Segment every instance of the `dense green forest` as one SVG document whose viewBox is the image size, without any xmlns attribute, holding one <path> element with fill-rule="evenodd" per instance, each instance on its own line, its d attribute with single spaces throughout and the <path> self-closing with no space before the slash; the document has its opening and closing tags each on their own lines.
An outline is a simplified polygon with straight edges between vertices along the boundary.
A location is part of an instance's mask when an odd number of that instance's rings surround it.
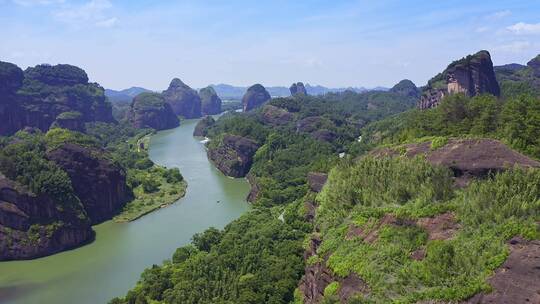
<svg viewBox="0 0 540 304">
<path fill-rule="evenodd" d="M 329 273 L 329 284 L 323 285 L 321 303 L 343 303 L 343 290 L 350 290 L 348 279 L 354 274 L 360 283 L 352 288 L 358 292 L 347 299 L 348 303 L 415 303 L 419 301 L 462 301 L 482 292 L 492 292 L 488 280 L 510 254 L 507 242 L 517 235 L 527 240 L 540 239 L 540 170 L 515 168 L 500 173 L 492 172 L 483 179 L 474 180 L 465 188 L 456 187 L 454 173 L 446 167 L 431 164 L 422 157 L 375 157 L 371 151 L 385 147 L 399 148 L 401 144 L 431 141 L 431 151 L 444 147 L 451 138 L 494 138 L 534 158 L 540 158 L 540 101 L 525 86 L 510 93 L 503 89 L 503 98 L 486 95 L 471 97 L 459 94 L 446 97 L 438 108 L 422 111 L 412 108 L 419 93 L 404 82 L 393 91 L 358 94 L 350 92 L 313 97 L 275 98 L 262 108 L 246 113 L 227 113 L 208 129 L 209 145 L 219 145 L 224 134 L 233 134 L 254 140 L 259 144 L 250 173 L 260 189 L 252 211 L 231 223 L 222 232 L 213 228 L 194 236 L 192 244 L 178 249 L 171 260 L 146 270 L 135 288 L 123 298 L 114 299 L 110 303 L 303 303 L 302 285 L 312 283 L 300 280 L 305 267 Z M 309 190 L 307 172 L 329 172 L 329 180 L 319 195 Z M 333 136 L 321 138 L 314 135 L 322 129 Z M 315 205 L 316 215 L 312 222 L 308 205 Z M 434 223 L 441 223 L 446 230 L 436 231 Z"/>
</svg>

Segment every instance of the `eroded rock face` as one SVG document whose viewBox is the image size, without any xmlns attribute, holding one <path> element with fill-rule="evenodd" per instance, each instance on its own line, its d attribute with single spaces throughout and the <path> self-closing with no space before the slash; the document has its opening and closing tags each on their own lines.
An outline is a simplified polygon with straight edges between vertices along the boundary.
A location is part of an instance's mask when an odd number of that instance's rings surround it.
<svg viewBox="0 0 540 304">
<path fill-rule="evenodd" d="M 135 97 L 131 105 L 128 117 L 129 120 L 135 128 L 152 128 L 158 130 L 170 129 L 179 126 L 180 123 L 178 117 L 173 112 L 171 106 L 167 103 L 165 101 L 161 94 L 153 93 L 141 93 Z"/>
<path fill-rule="evenodd" d="M 311 191 L 316 192 L 320 192 L 326 183 L 328 176 L 327 174 L 318 172 L 309 172 L 307 177 L 308 183 L 309 186 Z"/>
<path fill-rule="evenodd" d="M 86 128 L 85 129 L 85 124 L 82 118 L 82 114 L 78 112 L 64 112 L 57 116 L 56 119 L 51 126 L 51 128 L 56 127 L 67 129 L 80 132 L 85 132 Z"/>
<path fill-rule="evenodd" d="M 244 177 L 249 171 L 253 161 L 253 157 L 259 146 L 258 146 L 256 142 L 250 139 L 238 136 L 226 134 L 223 138 L 222 142 L 216 147 L 210 147 L 207 152 L 209 159 L 211 159 L 219 170 L 227 176 L 236 177 Z"/>
<path fill-rule="evenodd" d="M 520 303 L 540 303 L 540 273 L 540 240 L 528 241 L 516 236 L 509 243 L 510 254 L 505 262 L 488 281 L 493 288 L 493 292 L 486 294 L 478 294 L 466 302 L 470 304 L 489 304 Z"/>
<path fill-rule="evenodd" d="M 528 168 L 535 167 L 540 167 L 540 162 L 532 159 L 509 148 L 498 140 L 486 139 L 450 139 L 446 145 L 435 150 L 431 150 L 431 142 L 408 144 L 404 145 L 406 157 L 414 157 L 418 155 L 424 155 L 427 161 L 433 164 L 445 166 L 453 170 L 457 186 L 466 186 L 472 178 L 483 178 L 489 174 L 506 170 L 516 166 Z M 384 148 L 372 152 L 377 156 L 394 156 L 399 155 L 398 151 L 391 148 Z"/>
<path fill-rule="evenodd" d="M 86 212 L 91 220 L 92 224 L 96 224 L 112 218 L 112 216 L 119 212 L 128 200 L 132 198 L 132 193 L 126 183 L 126 174 L 123 169 L 116 165 L 111 161 L 99 155 L 103 155 L 103 151 L 98 151 L 94 149 L 71 144 L 66 144 L 54 150 L 47 153 L 47 158 L 58 164 L 70 177 L 75 194 L 79 197 Z"/>
<path fill-rule="evenodd" d="M 428 85 L 418 104 L 419 108 L 424 109 L 436 107 L 444 96 L 448 94 L 453 94 L 462 93 L 468 96 L 475 96 L 481 94 L 488 93 L 496 96 L 500 96 L 500 88 L 496 78 L 491 58 L 489 52 L 485 51 L 480 52 L 457 61 L 450 64 L 445 71 L 431 80 Z"/>
<path fill-rule="evenodd" d="M 207 135 L 208 129 L 209 128 L 215 124 L 215 119 L 211 116 L 206 116 L 200 120 L 197 124 L 194 129 L 193 136 L 205 137 Z"/>
<path fill-rule="evenodd" d="M 167 90 L 162 93 L 165 100 L 171 107 L 175 115 L 179 115 L 184 117 L 188 119 L 194 118 L 198 118 L 202 116 L 201 111 L 201 99 L 196 91 L 191 88 L 187 85 L 183 83 L 180 79 L 174 78 L 171 82 Z"/>
<path fill-rule="evenodd" d="M 89 241 L 94 237 L 94 233 L 91 229 L 89 221 L 78 216 L 85 213 L 81 206 L 61 209 L 48 197 L 44 195 L 36 195 L 30 192 L 24 187 L 0 174 L 0 260 L 7 260 L 30 259 L 48 255 L 81 245 Z"/>
<path fill-rule="evenodd" d="M 0 61 L 0 118 L 3 122 L 0 126 L 0 135 L 10 135 L 25 127 L 36 127 L 45 132 L 55 123 L 65 123 L 78 129 L 82 128 L 73 125 L 74 121 L 69 122 L 57 117 L 63 113 L 76 112 L 80 114 L 77 124 L 98 121 L 111 123 L 115 121 L 112 115 L 112 107 L 106 100 L 104 89 L 97 84 L 88 82 L 88 77 L 83 70 L 74 66 L 64 64 L 55 66 L 41 65 L 27 69 L 24 73 L 14 65 Z"/>
<path fill-rule="evenodd" d="M 265 103 L 271 99 L 271 97 L 267 90 L 260 84 L 256 84 L 250 87 L 249 87 L 242 99 L 244 113 L 258 107 Z"/>
<path fill-rule="evenodd" d="M 294 120 L 294 116 L 286 110 L 272 105 L 264 105 L 262 112 L 262 119 L 263 123 L 268 125 L 275 126 L 280 126 L 288 124 Z"/>
<path fill-rule="evenodd" d="M 201 99 L 201 110 L 203 115 L 213 115 L 221 113 L 221 109 L 222 101 L 218 96 L 214 89 L 210 86 L 205 88 L 204 88 L 199 91 L 199 95 Z"/>
<path fill-rule="evenodd" d="M 301 82 L 297 82 L 299 83 L 293 83 L 289 89 L 291 93 L 292 96 L 304 96 L 308 95 L 307 92 L 307 91 L 303 83 Z"/>
</svg>

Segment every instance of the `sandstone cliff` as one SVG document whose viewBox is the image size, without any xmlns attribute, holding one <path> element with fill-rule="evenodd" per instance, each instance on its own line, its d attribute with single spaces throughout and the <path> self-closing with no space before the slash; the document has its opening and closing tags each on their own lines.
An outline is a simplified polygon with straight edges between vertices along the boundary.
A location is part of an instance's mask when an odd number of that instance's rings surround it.
<svg viewBox="0 0 540 304">
<path fill-rule="evenodd" d="M 45 195 L 37 195 L 31 192 L 21 185 L 0 174 L 0 260 L 28 259 L 40 257 L 78 246 L 89 241 L 94 237 L 94 233 L 91 229 L 90 222 L 86 219 L 84 211 L 80 205 L 66 206 L 59 208 L 58 204 Z"/>
<path fill-rule="evenodd" d="M 210 86 L 199 90 L 199 95 L 201 99 L 201 105 L 202 103 L 201 110 L 203 115 L 213 115 L 221 113 L 221 108 L 222 100 L 218 96 L 214 89 Z"/>
<path fill-rule="evenodd" d="M 244 177 L 249 171 L 253 162 L 253 157 L 258 148 L 258 146 L 256 142 L 250 139 L 238 136 L 226 134 L 220 143 L 215 146 L 211 145 L 207 152 L 209 158 L 223 174 L 233 177 Z"/>
<path fill-rule="evenodd" d="M 267 90 L 260 84 L 256 84 L 250 87 L 249 87 L 242 100 L 244 113 L 258 107 L 265 103 L 271 99 L 271 97 Z"/>
<path fill-rule="evenodd" d="M 206 136 L 208 133 L 208 128 L 209 128 L 215 124 L 215 119 L 211 116 L 206 116 L 200 120 L 197 124 L 194 129 L 193 136 L 197 136 L 202 137 Z"/>
<path fill-rule="evenodd" d="M 53 123 L 61 124 L 66 123 L 66 127 L 72 127 L 82 131 L 81 125 L 87 122 L 101 121 L 106 122 L 114 122 L 111 105 L 107 102 L 104 93 L 104 89 L 97 84 L 88 82 L 88 77 L 84 71 L 77 67 L 64 64 L 52 66 L 48 65 L 39 65 L 23 71 L 11 63 L 0 62 L 0 118 L 3 122 L 0 127 L 0 135 L 10 135 L 25 127 L 35 127 L 45 131 L 49 129 Z M 61 117 L 57 117 L 64 113 L 73 113 L 78 112 L 79 116 L 76 121 L 67 122 Z"/>
<path fill-rule="evenodd" d="M 174 113 L 174 114 L 182 116 L 188 119 L 201 117 L 201 99 L 196 91 L 191 88 L 187 85 L 183 83 L 180 79 L 174 78 L 171 82 L 167 90 L 165 90 L 162 94 L 166 101 L 171 107 Z"/>
<path fill-rule="evenodd" d="M 446 70 L 430 80 L 422 95 L 420 100 L 417 105 L 420 109 L 424 109 L 436 107 L 446 95 L 461 93 L 472 97 L 481 94 L 488 93 L 496 96 L 500 96 L 500 88 L 496 78 L 491 58 L 489 52 L 485 51 L 481 51 L 473 55 L 468 56 L 449 65 Z"/>
<path fill-rule="evenodd" d="M 128 115 L 129 120 L 135 128 L 152 128 L 158 130 L 168 129 L 177 127 L 180 123 L 178 118 L 173 112 L 171 107 L 165 100 L 161 94 L 155 93 L 145 93 L 138 94 L 133 100 Z"/>
<path fill-rule="evenodd" d="M 132 198 L 132 193 L 126 183 L 126 173 L 122 168 L 115 164 L 104 156 L 105 152 L 97 149 L 84 147 L 72 144 L 64 144 L 64 145 L 47 153 L 47 158 L 53 161 L 68 174 L 74 189 L 75 193 L 79 198 L 93 225 L 104 221 L 110 219 L 122 209 L 126 202 Z"/>
</svg>

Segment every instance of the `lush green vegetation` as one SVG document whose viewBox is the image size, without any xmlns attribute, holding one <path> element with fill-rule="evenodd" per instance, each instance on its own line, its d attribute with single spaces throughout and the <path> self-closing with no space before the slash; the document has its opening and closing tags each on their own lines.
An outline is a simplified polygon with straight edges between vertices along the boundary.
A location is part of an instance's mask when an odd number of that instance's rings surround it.
<svg viewBox="0 0 540 304">
<path fill-rule="evenodd" d="M 355 146 L 359 146 L 401 143 L 428 136 L 451 136 L 455 137 L 472 136 L 496 138 L 504 141 L 514 148 L 534 157 L 540 158 L 540 106 L 539 99 L 528 95 L 522 95 L 505 101 L 499 100 L 490 95 L 477 96 L 472 98 L 459 94 L 446 97 L 439 107 L 427 111 L 413 110 L 369 125 L 363 129 L 365 141 Z"/>
<path fill-rule="evenodd" d="M 104 147 L 109 151 L 113 160 L 126 169 L 128 185 L 133 189 L 134 200 L 128 202 L 121 213 L 115 217 L 115 221 L 122 222 L 133 221 L 148 213 L 173 203 L 185 195 L 187 184 L 177 168 L 168 169 L 154 164 L 149 158 L 147 151 L 151 134 L 153 133 L 153 129 L 135 129 L 126 122 L 118 124 L 94 123 L 88 125 L 87 132 L 95 138 Z"/>
<path fill-rule="evenodd" d="M 536 223 L 540 218 L 540 170 L 514 170 L 502 173 L 487 181 L 477 181 L 465 190 L 454 191 L 448 169 L 433 167 L 420 159 L 378 159 L 366 158 L 359 162 L 343 164 L 332 170 L 328 184 L 317 199 L 320 203 L 316 225 L 321 228 L 323 242 L 317 253 L 321 256 L 329 255 L 327 264 L 337 276 L 344 277 L 353 272 L 357 274 L 366 282 L 370 289 L 369 295 L 358 295 L 365 302 L 385 303 L 389 302 L 412 303 L 422 300 L 460 301 L 482 291 L 489 291 L 490 287 L 486 282 L 492 271 L 501 265 L 508 253 L 504 242 L 517 234 L 532 239 L 540 238 L 540 231 Z M 453 238 L 445 240 L 428 240 L 427 232 L 414 222 L 419 218 L 433 216 L 449 211 L 453 212 L 460 227 Z M 366 233 L 377 230 L 375 240 L 364 240 L 361 236 L 353 237 L 347 236 L 351 226 L 360 228 Z M 411 259 L 411 255 L 418 250 L 425 250 L 425 258 L 420 260 Z M 393 222 L 385 222 L 381 219 L 388 214 L 402 220 Z M 332 302 L 333 296 L 324 292 L 327 300 Z"/>
<path fill-rule="evenodd" d="M 358 138 L 360 127 L 370 121 L 374 121 L 395 113 L 407 110 L 413 106 L 414 98 L 390 92 L 371 92 L 360 94 L 348 91 L 341 93 L 333 93 L 322 96 L 306 96 L 294 98 L 279 98 L 272 100 L 269 104 L 285 109 L 294 115 L 294 122 L 277 127 L 265 124 L 260 110 L 251 113 L 230 113 L 223 115 L 209 131 L 207 136 L 213 139 L 209 145 L 216 145 L 223 134 L 232 134 L 253 139 L 261 146 L 257 153 L 250 174 L 254 175 L 261 190 L 258 196 L 257 205 L 270 206 L 286 204 L 304 196 L 307 191 L 307 173 L 311 171 L 327 172 L 338 159 L 338 153 L 349 150 L 349 145 Z M 334 138 L 329 142 L 316 139 L 310 132 L 298 132 L 297 124 L 305 119 L 312 131 L 322 130 L 330 132 Z M 310 123 L 310 118 L 316 118 Z"/>
<path fill-rule="evenodd" d="M 9 178 L 25 186 L 32 192 L 36 194 L 45 194 L 58 204 L 58 208 L 77 214 L 82 219 L 87 218 L 79 199 L 75 194 L 69 176 L 57 165 L 53 162 L 46 159 L 46 152 L 50 147 L 47 139 L 54 136 L 44 136 L 41 133 L 31 134 L 24 132 L 19 132 L 11 138 L 3 138 L 0 145 L 0 172 Z"/>
<path fill-rule="evenodd" d="M 112 303 L 301 303 L 302 294 L 296 288 L 305 263 L 312 266 L 322 262 L 334 272 L 334 282 L 325 287 L 323 303 L 339 303 L 340 280 L 354 273 L 366 284 L 370 292 L 358 295 L 349 303 L 415 303 L 419 301 L 460 302 L 479 292 L 491 290 L 487 280 L 508 256 L 507 240 L 517 235 L 530 239 L 540 239 L 540 169 L 514 169 L 472 182 L 466 189 L 456 189 L 451 170 L 428 164 L 424 158 L 375 158 L 364 155 L 375 147 L 430 139 L 432 151 L 447 145 L 449 137 L 488 137 L 500 139 L 517 149 L 539 158 L 540 111 L 538 99 L 523 93 L 528 91 L 516 87 L 511 99 L 499 99 L 488 95 L 471 98 L 461 95 L 448 96 L 438 108 L 426 111 L 410 110 L 415 100 L 405 95 L 411 92 L 404 83 L 397 92 L 343 93 L 314 97 L 279 98 L 271 100 L 270 105 L 287 110 L 293 117 L 291 122 L 272 124 L 262 110 L 225 114 L 207 131 L 213 146 L 227 133 L 254 139 L 260 146 L 250 172 L 261 189 L 254 210 L 227 226 L 224 231 L 212 229 L 194 237 L 191 245 L 179 248 L 171 260 L 146 270 L 135 288 L 123 299 L 113 299 Z M 319 195 L 308 191 L 306 176 L 309 171 L 331 172 L 328 183 Z M 452 230 L 448 236 L 436 238 L 420 222 L 446 217 Z M 322 239 L 315 255 L 303 262 L 302 252 L 314 237 Z M 305 203 L 315 201 L 318 208 L 314 223 L 307 221 Z M 334 135 L 328 140 L 321 140 L 313 134 L 322 129 Z M 433 78 L 431 85 L 437 86 L 444 74 Z M 465 58 L 450 65 L 464 64 L 472 58 Z M 277 220 L 283 211 L 283 221 Z"/>
<path fill-rule="evenodd" d="M 155 302 L 176 303 L 228 303 L 232 304 L 287 303 L 293 299 L 293 291 L 303 272 L 302 251 L 302 240 L 305 234 L 290 225 L 277 219 L 279 213 L 266 209 L 250 212 L 230 224 L 222 231 L 213 228 L 194 236 L 192 245 L 178 248 L 174 254 L 171 261 L 167 261 L 161 266 L 154 265 L 142 274 L 140 282 L 122 299 L 115 299 L 110 302 L 115 304 L 128 303 L 151 303 Z"/>
</svg>

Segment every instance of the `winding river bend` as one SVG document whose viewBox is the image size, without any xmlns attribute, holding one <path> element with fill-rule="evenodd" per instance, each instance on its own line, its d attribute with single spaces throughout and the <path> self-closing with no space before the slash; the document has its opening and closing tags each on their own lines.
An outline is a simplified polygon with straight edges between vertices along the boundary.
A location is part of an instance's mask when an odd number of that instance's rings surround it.
<svg viewBox="0 0 540 304">
<path fill-rule="evenodd" d="M 124 295 L 136 282 L 144 269 L 171 257 L 176 248 L 189 242 L 193 234 L 212 226 L 220 229 L 249 209 L 245 199 L 250 187 L 244 179 L 230 179 L 221 174 L 207 159 L 204 147 L 197 139 L 191 136 L 197 120 L 186 120 L 179 128 L 160 132 L 151 138 L 150 157 L 154 162 L 169 167 L 179 167 L 188 184 L 187 194 L 175 204 L 152 213 L 132 223 L 122 224 L 107 222 L 94 227 L 97 233 L 95 242 L 80 248 L 36 260 L 8 262 L 0 263 L 0 304 L 94 304 L 105 303 L 113 297 Z"/>
</svg>

